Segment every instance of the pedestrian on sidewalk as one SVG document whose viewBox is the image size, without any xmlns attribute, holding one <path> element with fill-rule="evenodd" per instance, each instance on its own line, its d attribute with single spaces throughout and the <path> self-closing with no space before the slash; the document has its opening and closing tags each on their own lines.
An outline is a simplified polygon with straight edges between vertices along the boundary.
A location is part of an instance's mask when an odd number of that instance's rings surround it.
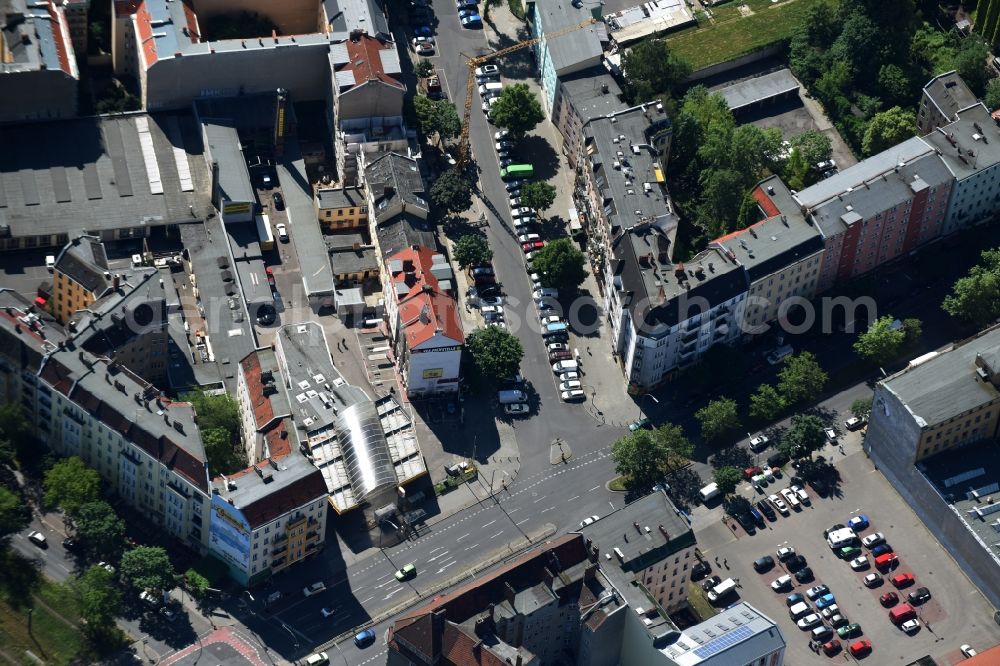
<svg viewBox="0 0 1000 666">
<path fill-rule="evenodd" d="M 723 563 L 726 569 L 728 570 L 729 568 L 728 564 L 728 560 L 724 558 Z"/>
</svg>

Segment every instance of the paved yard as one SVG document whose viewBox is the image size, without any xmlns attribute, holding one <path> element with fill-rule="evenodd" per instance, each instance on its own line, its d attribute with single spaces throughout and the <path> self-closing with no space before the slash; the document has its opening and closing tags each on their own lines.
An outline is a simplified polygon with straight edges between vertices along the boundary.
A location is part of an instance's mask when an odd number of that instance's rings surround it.
<svg viewBox="0 0 1000 666">
<path fill-rule="evenodd" d="M 863 454 L 853 452 L 837 464 L 842 477 L 842 495 L 824 499 L 812 494 L 812 504 L 787 517 L 781 517 L 753 536 L 737 534 L 716 519 L 697 532 L 704 556 L 711 562 L 728 560 L 728 566 L 713 567 L 720 576 L 740 579 L 739 596 L 779 622 L 788 644 L 787 663 L 843 663 L 853 660 L 844 653 L 832 658 L 817 655 L 810 650 L 808 636 L 789 619 L 785 599 L 789 592 L 773 593 L 769 583 L 784 573 L 780 564 L 768 573 L 759 575 L 753 571 L 752 561 L 766 554 L 774 555 L 777 548 L 787 544 L 806 557 L 817 581 L 795 586 L 794 592 L 822 583 L 830 587 L 843 613 L 853 622 L 860 623 L 865 636 L 873 645 L 873 653 L 866 661 L 880 664 L 902 662 L 929 654 L 944 664 L 956 663 L 961 657 L 957 649 L 965 642 L 981 648 L 1000 642 L 1000 628 L 992 621 L 993 610 L 956 565 Z M 823 530 L 836 523 L 846 523 L 848 517 L 860 511 L 868 515 L 873 525 L 861 535 L 882 531 L 901 558 L 895 572 L 913 572 L 917 583 L 901 592 L 906 593 L 921 586 L 929 587 L 933 599 L 917 609 L 923 626 L 916 634 L 908 637 L 891 624 L 877 597 L 884 592 L 895 589 L 887 582 L 879 588 L 866 589 L 861 581 L 870 570 L 855 572 L 831 552 L 823 536 Z"/>
</svg>

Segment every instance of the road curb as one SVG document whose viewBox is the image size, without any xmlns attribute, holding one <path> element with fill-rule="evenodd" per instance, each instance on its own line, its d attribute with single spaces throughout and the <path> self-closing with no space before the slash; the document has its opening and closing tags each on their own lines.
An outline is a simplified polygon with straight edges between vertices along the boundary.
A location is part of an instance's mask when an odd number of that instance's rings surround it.
<svg viewBox="0 0 1000 666">
<path fill-rule="evenodd" d="M 516 548 L 511 548 L 509 543 L 507 550 L 499 552 L 463 574 L 457 575 L 440 583 L 429 589 L 416 599 L 403 602 L 373 617 L 368 621 L 340 634 L 331 640 L 315 648 L 318 651 L 326 650 L 353 636 L 364 628 L 374 626 L 412 606 L 416 605 L 441 591 L 459 583 L 463 580 L 482 571 L 538 545 L 539 542 L 550 537 L 556 533 L 557 529 L 555 525 L 548 523 L 544 527 L 517 540 L 520 545 Z"/>
</svg>

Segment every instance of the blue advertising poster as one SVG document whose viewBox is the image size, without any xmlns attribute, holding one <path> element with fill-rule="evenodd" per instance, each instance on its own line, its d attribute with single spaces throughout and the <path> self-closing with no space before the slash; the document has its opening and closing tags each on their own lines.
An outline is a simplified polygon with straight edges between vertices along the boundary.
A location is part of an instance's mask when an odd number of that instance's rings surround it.
<svg viewBox="0 0 1000 666">
<path fill-rule="evenodd" d="M 249 570 L 251 538 L 251 529 L 241 512 L 217 494 L 212 496 L 212 515 L 210 527 L 210 547 L 212 551 L 234 566 L 245 572 Z"/>
</svg>

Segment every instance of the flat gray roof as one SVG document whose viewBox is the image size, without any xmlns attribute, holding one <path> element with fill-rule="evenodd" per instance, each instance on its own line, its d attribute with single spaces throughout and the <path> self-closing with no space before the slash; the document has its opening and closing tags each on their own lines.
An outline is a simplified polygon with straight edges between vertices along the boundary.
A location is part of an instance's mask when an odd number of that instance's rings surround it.
<svg viewBox="0 0 1000 666">
<path fill-rule="evenodd" d="M 307 297 L 326 296 L 333 297 L 335 284 L 329 258 L 315 211 L 312 193 L 307 176 L 304 162 L 296 142 L 287 141 L 284 156 L 278 163 L 276 168 L 278 179 L 284 194 L 290 239 L 298 255 L 303 283 Z"/>
<path fill-rule="evenodd" d="M 42 234 L 89 232 L 195 222 L 213 212 L 209 191 L 211 180 L 204 158 L 199 129 L 189 113 L 160 113 L 86 118 L 0 127 L 0 208 L 0 225 L 9 225 L 14 237 Z"/>
<path fill-rule="evenodd" d="M 958 73 L 954 70 L 934 77 L 924 86 L 923 91 L 930 101 L 938 110 L 944 116 L 950 121 L 954 119 L 959 111 L 973 105 L 977 104 L 978 100 Z"/>
<path fill-rule="evenodd" d="M 800 85 L 789 69 L 785 68 L 778 71 L 752 78 L 727 86 L 716 91 L 724 97 L 730 108 L 734 111 L 783 95 L 797 91 Z"/>
<path fill-rule="evenodd" d="M 955 178 L 959 180 L 972 176 L 1000 162 L 1000 130 L 982 103 L 958 112 L 958 120 L 934 131 L 924 137 L 925 143 L 940 151 L 941 158 Z"/>
<path fill-rule="evenodd" d="M 595 67 L 560 79 L 564 94 L 571 100 L 573 106 L 584 122 L 593 118 L 621 112 L 627 109 L 628 105 L 622 99 L 623 92 L 614 77 L 603 67 Z"/>
<path fill-rule="evenodd" d="M 209 154 L 212 160 L 218 164 L 219 178 L 218 187 L 225 200 L 239 202 L 256 202 L 256 194 L 250 180 L 246 162 L 239 137 L 233 121 L 226 119 L 208 119 L 203 121 Z"/>
<path fill-rule="evenodd" d="M 329 209 L 358 207 L 367 206 L 367 201 L 364 192 L 361 188 L 321 188 L 317 190 L 317 201 L 319 209 Z"/>
<path fill-rule="evenodd" d="M 914 367 L 908 368 L 882 382 L 885 388 L 892 393 L 905 405 L 920 426 L 934 425 L 972 409 L 1000 398 L 1000 391 L 987 380 L 977 374 L 976 357 L 980 354 L 992 360 L 995 370 L 1000 371 L 996 355 L 1000 354 L 1000 329 L 995 328 L 948 351 L 942 352 Z"/>
<path fill-rule="evenodd" d="M 331 36 L 337 40 L 347 39 L 352 31 L 359 30 L 374 37 L 381 36 L 391 39 L 391 34 L 386 17 L 377 3 L 373 0 L 323 0 L 322 5 L 331 30 Z"/>
<path fill-rule="evenodd" d="M 589 5 L 581 3 L 580 7 L 574 7 L 571 2 L 553 2 L 536 2 L 534 5 L 537 18 L 542 30 L 542 42 L 538 48 L 547 49 L 557 74 L 563 69 L 601 56 L 603 52 L 602 41 L 607 41 L 607 30 L 605 24 L 600 21 L 587 27 L 565 33 L 553 39 L 545 40 L 545 35 L 580 24 L 592 16 Z"/>
</svg>

